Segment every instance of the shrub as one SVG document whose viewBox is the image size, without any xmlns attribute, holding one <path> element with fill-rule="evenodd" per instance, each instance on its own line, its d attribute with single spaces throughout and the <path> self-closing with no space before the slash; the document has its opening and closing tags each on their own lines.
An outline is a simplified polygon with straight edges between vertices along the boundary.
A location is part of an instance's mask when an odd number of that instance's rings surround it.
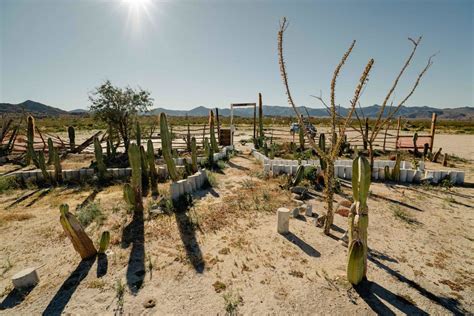
<svg viewBox="0 0 474 316">
<path fill-rule="evenodd" d="M 103 213 L 101 208 L 99 204 L 95 202 L 92 202 L 83 207 L 79 208 L 79 209 L 76 214 L 78 219 L 83 226 L 86 227 L 91 223 L 95 221 L 98 225 L 102 225 L 103 221 L 107 218 L 106 217 Z"/>
<path fill-rule="evenodd" d="M 18 188 L 18 185 L 15 178 L 13 177 L 0 177 L 0 194 L 2 194 L 14 189 Z"/>
</svg>

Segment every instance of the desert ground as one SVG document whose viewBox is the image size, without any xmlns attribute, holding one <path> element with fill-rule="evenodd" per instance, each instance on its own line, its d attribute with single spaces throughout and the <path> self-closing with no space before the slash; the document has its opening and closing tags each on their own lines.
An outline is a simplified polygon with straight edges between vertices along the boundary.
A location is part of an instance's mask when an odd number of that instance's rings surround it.
<svg viewBox="0 0 474 316">
<path fill-rule="evenodd" d="M 157 212 L 156 200 L 146 198 L 144 218 L 132 217 L 122 197 L 122 183 L 99 188 L 90 185 L 8 191 L 0 197 L 0 314 L 191 314 L 195 315 L 224 314 L 366 314 L 436 314 L 474 314 L 474 253 L 473 249 L 474 221 L 473 160 L 456 163 L 456 167 L 466 171 L 466 186 L 449 188 L 427 185 L 404 185 L 373 182 L 370 188 L 369 205 L 369 246 L 368 281 L 354 288 L 346 280 L 347 247 L 340 239 L 347 227 L 347 218 L 336 214 L 331 236 L 326 236 L 314 223 L 314 219 L 303 214 L 290 220 L 290 235 L 279 235 L 276 230 L 276 210 L 280 207 L 294 207 L 290 192 L 279 187 L 287 180 L 280 178 L 269 178 L 262 173 L 262 166 L 251 156 L 249 145 L 238 145 L 236 154 L 226 164 L 225 169 L 211 174 L 212 186 L 195 194 L 190 208 L 172 212 Z M 110 230 L 111 244 L 106 256 L 82 262 L 59 224 L 59 205 L 67 202 L 73 211 L 90 204 L 101 210 L 101 216 L 95 218 L 85 229 L 96 243 L 102 231 Z M 31 292 L 20 295 L 13 289 L 10 278 L 25 267 L 36 267 L 41 281 Z M 472 136 L 449 135 L 437 137 L 438 144 L 456 151 L 459 156 L 472 157 Z M 318 193 L 306 201 L 319 216 L 325 213 L 323 197 Z M 338 202 L 352 195 L 349 182 L 342 181 L 342 192 L 335 197 Z M 88 164 L 93 157 L 69 161 L 75 167 Z M 166 196 L 166 186 L 160 183 L 159 192 Z"/>
</svg>

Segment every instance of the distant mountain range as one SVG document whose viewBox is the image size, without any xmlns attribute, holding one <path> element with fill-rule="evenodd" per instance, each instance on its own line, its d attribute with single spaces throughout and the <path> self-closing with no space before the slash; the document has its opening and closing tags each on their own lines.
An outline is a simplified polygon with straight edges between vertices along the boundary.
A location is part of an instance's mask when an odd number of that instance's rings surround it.
<svg viewBox="0 0 474 316">
<path fill-rule="evenodd" d="M 403 106 L 397 114 L 408 118 L 419 119 L 431 118 L 432 113 L 437 113 L 439 119 L 470 120 L 474 119 L 474 107 L 466 107 L 441 109 L 425 106 Z M 73 110 L 69 112 L 34 101 L 28 100 L 18 104 L 0 103 L 0 114 L 13 113 L 30 113 L 37 116 L 83 115 L 88 113 L 88 110 L 80 109 Z M 156 115 L 163 112 L 171 116 L 207 116 L 209 112 L 210 108 L 199 106 L 190 110 L 171 110 L 163 108 L 155 108 L 143 115 Z M 295 115 L 292 108 L 287 106 L 263 105 L 263 112 L 265 116 L 281 116 L 286 117 Z M 358 113 L 371 118 L 376 117 L 380 108 L 379 104 L 357 109 Z M 247 108 L 238 108 L 234 110 L 234 116 L 253 117 L 253 108 L 249 107 Z M 325 117 L 329 116 L 328 111 L 323 108 L 316 109 L 314 108 L 306 108 L 310 116 Z M 224 116 L 230 116 L 230 108 L 219 108 L 219 115 Z M 342 107 L 337 109 L 342 116 L 348 114 L 348 109 Z M 306 115 L 305 108 L 299 107 L 299 112 Z M 387 107 L 384 114 L 388 114 L 389 108 Z"/>
</svg>

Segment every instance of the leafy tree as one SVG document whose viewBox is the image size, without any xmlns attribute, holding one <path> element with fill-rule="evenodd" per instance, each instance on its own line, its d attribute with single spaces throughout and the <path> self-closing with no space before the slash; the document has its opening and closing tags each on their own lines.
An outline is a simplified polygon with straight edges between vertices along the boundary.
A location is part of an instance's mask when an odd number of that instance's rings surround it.
<svg viewBox="0 0 474 316">
<path fill-rule="evenodd" d="M 125 149 L 127 152 L 130 143 L 131 133 L 139 112 L 145 112 L 153 105 L 153 100 L 150 96 L 150 92 L 140 89 L 135 90 L 129 87 L 121 88 L 113 86 L 111 82 L 107 80 L 88 95 L 91 104 L 89 108 L 96 118 L 106 123 L 112 128 L 117 130 L 124 143 Z"/>
</svg>

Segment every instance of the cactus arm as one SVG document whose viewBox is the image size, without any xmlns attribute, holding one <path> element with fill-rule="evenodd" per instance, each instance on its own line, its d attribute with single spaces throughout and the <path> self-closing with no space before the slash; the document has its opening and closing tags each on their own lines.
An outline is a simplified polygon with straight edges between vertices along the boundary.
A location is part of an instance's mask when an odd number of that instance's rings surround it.
<svg viewBox="0 0 474 316">
<path fill-rule="evenodd" d="M 60 158 L 59 154 L 59 150 L 58 148 L 54 148 L 53 153 L 53 159 L 55 174 L 55 181 L 58 183 L 62 183 L 63 179 L 62 178 L 62 170 Z"/>
<path fill-rule="evenodd" d="M 108 231 L 104 231 L 101 235 L 101 240 L 100 238 L 98 253 L 100 254 L 104 254 L 108 247 L 110 242 L 110 232 Z"/>
<path fill-rule="evenodd" d="M 46 166 L 45 159 L 43 151 L 39 151 L 41 152 L 38 152 L 38 158 L 39 166 L 40 168 L 45 182 L 50 182 L 50 179 L 48 171 L 46 170 Z"/>
<path fill-rule="evenodd" d="M 53 163 L 53 157 L 54 147 L 53 142 L 51 138 L 48 138 L 47 142 L 48 144 L 48 160 L 47 164 L 50 165 Z"/>
<path fill-rule="evenodd" d="M 97 167 L 99 181 L 105 181 L 107 174 L 107 169 L 104 160 L 102 149 L 102 147 L 98 138 L 96 136 L 94 139 L 94 150 Z"/>
<path fill-rule="evenodd" d="M 174 161 L 172 158 L 171 145 L 171 141 L 169 133 L 168 128 L 167 118 L 165 113 L 160 113 L 160 131 L 162 147 L 162 153 L 164 158 L 167 165 L 168 173 L 173 182 L 178 180 L 178 175 Z"/>
</svg>

